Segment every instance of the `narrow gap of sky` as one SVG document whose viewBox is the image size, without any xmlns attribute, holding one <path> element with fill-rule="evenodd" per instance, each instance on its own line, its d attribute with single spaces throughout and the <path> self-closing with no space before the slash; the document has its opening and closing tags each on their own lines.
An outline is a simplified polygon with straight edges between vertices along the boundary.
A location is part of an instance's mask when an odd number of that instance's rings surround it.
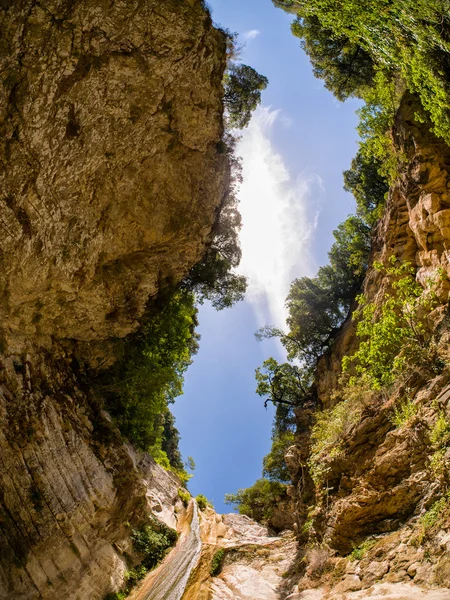
<svg viewBox="0 0 450 600">
<path fill-rule="evenodd" d="M 184 393 L 174 405 L 177 426 L 181 435 L 180 447 L 184 456 L 192 455 L 196 463 L 195 475 L 188 487 L 193 494 L 203 493 L 212 500 L 218 512 L 228 512 L 231 508 L 223 504 L 224 494 L 251 485 L 261 476 L 262 458 L 269 451 L 273 409 L 264 410 L 262 399 L 255 394 L 254 370 L 270 355 L 282 361 L 285 357 L 276 341 L 256 342 L 254 332 L 265 323 L 283 327 L 286 315 L 284 301 L 292 279 L 306 275 L 313 276 L 320 265 L 327 262 L 327 253 L 333 241 L 332 231 L 353 210 L 354 200 L 342 188 L 342 171 L 348 168 L 357 148 L 355 102 L 339 103 L 313 75 L 311 66 L 297 39 L 290 32 L 291 16 L 274 7 L 270 0 L 210 0 L 209 4 L 215 24 L 239 34 L 239 41 L 245 45 L 239 60 L 268 77 L 270 86 L 263 93 L 261 106 L 255 113 L 248 128 L 242 132 L 237 152 L 242 156 L 244 181 L 239 193 L 243 225 L 241 235 L 243 255 L 240 271 L 248 277 L 249 285 L 246 300 L 232 308 L 218 313 L 206 305 L 200 308 L 200 350 L 186 376 Z"/>
</svg>

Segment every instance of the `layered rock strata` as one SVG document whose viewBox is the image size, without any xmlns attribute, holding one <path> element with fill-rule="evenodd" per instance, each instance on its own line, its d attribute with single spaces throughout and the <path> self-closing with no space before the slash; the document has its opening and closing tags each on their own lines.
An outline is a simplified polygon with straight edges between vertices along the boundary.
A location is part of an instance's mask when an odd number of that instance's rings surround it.
<svg viewBox="0 0 450 600">
<path fill-rule="evenodd" d="M 450 586 L 450 571 L 447 565 L 447 550 L 448 522 L 444 519 L 424 534 L 425 516 L 445 494 L 448 487 L 448 468 L 436 470 L 432 458 L 439 449 L 444 463 L 448 465 L 448 448 L 437 449 L 432 433 L 439 418 L 450 423 L 450 392 L 448 367 L 444 366 L 441 374 L 433 372 L 431 365 L 411 372 L 390 389 L 360 400 L 361 415 L 342 433 L 341 451 L 327 462 L 327 496 L 315 509 L 311 483 L 306 476 L 309 444 L 308 427 L 300 427 L 302 439 L 289 452 L 287 458 L 295 483 L 291 491 L 296 503 L 299 530 L 306 523 L 308 508 L 312 519 L 309 531 L 316 542 L 326 543 L 337 555 L 346 555 L 368 538 L 373 549 L 367 553 L 368 559 L 358 564 L 358 573 L 348 573 L 349 592 L 367 588 L 380 580 L 408 584 L 413 581 L 420 586 Z M 418 105 L 414 97 L 408 94 L 403 99 L 392 134 L 403 161 L 399 180 L 389 193 L 384 214 L 375 232 L 371 260 L 386 264 L 392 255 L 416 268 L 417 280 L 423 283 L 439 269 L 445 274 L 437 291 L 441 307 L 434 311 L 435 332 L 444 362 L 448 359 L 448 318 L 446 314 L 449 287 L 450 209 L 450 148 L 430 132 L 429 125 L 416 120 Z M 342 357 L 353 352 L 358 347 L 354 324 L 348 321 L 329 353 L 318 364 L 317 395 L 320 406 L 330 408 L 335 403 Z M 372 302 L 382 304 L 390 283 L 382 271 L 370 267 L 364 285 L 364 295 Z M 411 417 L 398 424 L 393 421 L 393 410 L 406 402 L 411 408 Z M 333 558 L 327 567 L 338 576 Z M 311 419 L 300 410 L 300 419 Z M 306 574 L 305 587 L 311 583 Z"/>
<path fill-rule="evenodd" d="M 203 256 L 228 186 L 228 159 L 222 141 L 222 79 L 226 58 L 225 34 L 215 29 L 201 0 L 128 0 L 48 0 L 1 1 L 0 6 L 0 57 L 2 85 L 0 89 L 0 375 L 0 597 L 26 600 L 33 598 L 97 599 L 121 586 L 126 565 L 124 555 L 130 551 L 129 532 L 151 512 L 173 524 L 179 482 L 158 472 L 150 459 L 137 460 L 96 403 L 82 364 L 109 363 L 111 342 L 136 330 L 149 300 L 169 285 L 177 284 Z"/>
</svg>

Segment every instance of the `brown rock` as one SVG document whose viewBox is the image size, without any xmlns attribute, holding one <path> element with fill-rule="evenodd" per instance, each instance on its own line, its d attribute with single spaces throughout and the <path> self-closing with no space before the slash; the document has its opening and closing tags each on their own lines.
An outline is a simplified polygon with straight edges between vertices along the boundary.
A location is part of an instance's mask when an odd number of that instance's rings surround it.
<svg viewBox="0 0 450 600">
<path fill-rule="evenodd" d="M 362 583 L 360 577 L 357 575 L 346 575 L 342 581 L 335 587 L 335 593 L 345 594 L 343 593 L 359 590 L 362 588 Z"/>
</svg>

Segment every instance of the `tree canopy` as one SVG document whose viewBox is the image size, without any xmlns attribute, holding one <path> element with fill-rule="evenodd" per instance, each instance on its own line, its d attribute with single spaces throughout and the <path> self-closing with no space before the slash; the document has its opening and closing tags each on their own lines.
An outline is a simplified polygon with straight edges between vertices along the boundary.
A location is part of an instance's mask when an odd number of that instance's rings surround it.
<svg viewBox="0 0 450 600">
<path fill-rule="evenodd" d="M 228 113 L 228 123 L 230 127 L 240 129 L 246 127 L 250 121 L 251 115 L 261 101 L 261 91 L 265 89 L 268 84 L 268 80 L 265 76 L 261 75 L 254 69 L 247 65 L 242 65 L 231 64 L 225 76 L 225 88 L 224 103 Z"/>
<path fill-rule="evenodd" d="M 231 306 L 244 298 L 247 285 L 246 277 L 236 274 L 235 269 L 239 265 L 241 257 L 241 250 L 239 236 L 242 222 L 238 207 L 237 186 L 242 181 L 240 160 L 235 157 L 235 139 L 227 135 L 224 142 L 230 163 L 230 179 L 228 191 L 224 197 L 212 232 L 212 241 L 202 260 L 193 267 L 180 286 L 195 293 L 197 301 L 201 304 L 206 300 L 210 301 L 217 311 Z"/>
<path fill-rule="evenodd" d="M 123 342 L 121 356 L 111 369 L 100 376 L 99 382 L 110 412 L 122 433 L 139 448 L 149 452 L 166 466 L 170 465 L 179 470 L 181 458 L 177 450 L 178 435 L 173 418 L 168 411 L 168 406 L 182 391 L 184 374 L 198 348 L 199 335 L 194 331 L 198 323 L 194 294 L 185 290 L 179 290 L 162 299 L 149 310 L 144 323 L 136 334 L 132 334 Z"/>
<path fill-rule="evenodd" d="M 379 216 L 378 207 L 384 206 L 384 201 L 389 188 L 386 178 L 380 175 L 381 163 L 379 159 L 365 155 L 359 150 L 355 157 L 352 161 L 350 169 L 344 171 L 344 189 L 352 193 L 356 201 L 357 209 L 357 213 L 366 224 L 370 226 L 375 224 Z"/>
<path fill-rule="evenodd" d="M 374 67 L 372 57 L 360 45 L 352 42 L 345 35 L 337 35 L 330 29 L 324 28 L 317 16 L 313 16 L 299 17 L 292 23 L 292 33 L 301 39 L 301 45 L 308 55 L 312 64 L 315 76 L 323 80 L 326 86 L 338 99 L 342 101 L 351 96 L 361 97 L 365 88 L 373 83 Z"/>
<path fill-rule="evenodd" d="M 286 301 L 288 312 L 287 324 L 290 330 L 286 335 L 279 328 L 268 326 L 261 329 L 256 336 L 260 339 L 278 337 L 287 350 L 289 359 L 298 358 L 306 367 L 312 367 L 320 356 L 328 349 L 343 322 L 348 315 L 352 302 L 359 291 L 367 268 L 370 249 L 370 236 L 371 228 L 355 215 L 350 215 L 334 232 L 335 242 L 329 252 L 329 264 L 320 268 L 316 277 L 312 278 L 306 276 L 293 281 Z"/>
</svg>

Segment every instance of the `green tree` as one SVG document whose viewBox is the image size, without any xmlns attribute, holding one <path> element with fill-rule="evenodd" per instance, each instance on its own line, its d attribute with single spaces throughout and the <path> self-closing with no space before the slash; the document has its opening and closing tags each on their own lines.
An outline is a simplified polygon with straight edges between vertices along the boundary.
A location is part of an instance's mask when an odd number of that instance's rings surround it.
<svg viewBox="0 0 450 600">
<path fill-rule="evenodd" d="M 371 229 L 361 218 L 355 215 L 350 215 L 333 233 L 335 240 L 328 254 L 330 264 L 318 270 L 318 279 L 322 287 L 327 290 L 335 298 L 341 302 L 344 313 L 349 310 L 351 302 L 360 288 L 368 265 L 368 260 L 370 251 Z"/>
<path fill-rule="evenodd" d="M 315 278 L 303 277 L 293 281 L 286 301 L 288 312 L 287 324 L 290 332 L 286 335 L 279 328 L 267 326 L 261 329 L 256 336 L 260 339 L 278 337 L 287 350 L 289 359 L 297 358 L 306 366 L 311 368 L 317 360 L 331 345 L 344 320 L 348 315 L 352 302 L 360 289 L 367 268 L 370 249 L 370 227 L 355 215 L 350 215 L 334 232 L 335 242 L 329 252 L 330 264 L 320 268 Z"/>
<path fill-rule="evenodd" d="M 359 150 L 356 156 L 352 161 L 351 167 L 343 173 L 344 177 L 344 189 L 352 193 L 356 201 L 357 209 L 357 213 L 366 224 L 370 226 L 374 225 L 380 216 L 378 208 L 384 206 L 384 202 L 389 188 L 386 178 L 380 175 L 380 171 L 382 167 L 380 160 L 370 156 L 366 156 Z"/>
<path fill-rule="evenodd" d="M 161 445 L 161 450 L 166 454 L 170 464 L 173 468 L 180 471 L 184 471 L 184 465 L 179 447 L 180 436 L 178 430 L 175 426 L 175 418 L 168 408 L 163 415 L 163 427 Z"/>
<path fill-rule="evenodd" d="M 247 126 L 251 118 L 251 114 L 256 108 L 261 100 L 261 91 L 267 88 L 268 83 L 268 79 L 258 73 L 251 66 L 231 64 L 225 76 L 225 85 L 224 104 L 228 114 L 228 123 L 231 128 L 243 128 Z"/>
<path fill-rule="evenodd" d="M 194 331 L 198 323 L 194 294 L 180 289 L 168 298 L 162 299 L 148 314 L 145 322 L 137 333 L 130 336 L 123 342 L 121 357 L 112 368 L 101 376 L 100 382 L 110 412 L 123 434 L 138 447 L 151 453 L 156 457 L 161 457 L 165 421 L 169 403 L 182 393 L 183 376 L 198 348 L 199 335 Z"/>
<path fill-rule="evenodd" d="M 272 438 L 272 446 L 270 452 L 263 458 L 263 476 L 272 481 L 277 481 L 283 483 L 289 483 L 291 479 L 284 457 L 287 450 L 294 442 L 294 433 L 291 431 L 278 432 L 274 431 Z"/>
<path fill-rule="evenodd" d="M 367 87 L 372 85 L 375 72 L 372 57 L 361 46 L 350 41 L 348 37 L 343 35 L 338 36 L 331 30 L 323 27 L 316 15 L 304 17 L 298 17 L 292 24 L 292 33 L 302 40 L 301 45 L 308 55 L 312 64 L 314 75 L 324 81 L 326 88 L 333 92 L 336 97 L 342 101 L 351 96 L 361 96 Z"/>
<path fill-rule="evenodd" d="M 193 267 L 189 274 L 184 281 L 182 285 L 186 288 L 194 291 L 200 304 L 203 304 L 205 300 L 209 300 L 216 310 L 221 310 L 230 307 L 237 302 L 244 298 L 247 285 L 247 281 L 245 277 L 237 274 L 232 271 L 232 265 L 228 259 L 223 256 L 217 248 L 211 247 L 206 253 L 202 261 Z"/>
<path fill-rule="evenodd" d="M 370 61 L 374 64 L 374 69 L 387 71 L 391 80 L 402 78 L 410 91 L 418 96 L 424 109 L 429 113 L 435 133 L 450 143 L 450 111 L 448 65 L 450 51 L 448 14 L 450 10 L 450 0 L 368 0 L 364 3 L 353 0 L 274 0 L 275 5 L 297 16 L 297 25 L 293 27 L 295 34 L 303 36 L 305 49 L 310 52 L 317 75 L 325 78 L 329 88 L 340 98 L 354 94 L 361 95 L 366 99 L 365 85 L 358 89 L 358 75 L 352 65 L 364 60 L 360 66 L 363 80 L 370 81 Z M 334 44 L 343 43 L 344 50 L 331 59 L 331 66 L 327 59 L 333 56 Z M 340 82 L 343 76 L 345 86 Z M 367 56 L 367 66 L 363 65 Z"/>
<path fill-rule="evenodd" d="M 247 285 L 246 277 L 236 274 L 235 269 L 239 265 L 241 257 L 241 251 L 239 239 L 239 232 L 241 228 L 241 217 L 238 209 L 237 186 L 242 181 L 240 160 L 235 157 L 235 138 L 229 135 L 224 138 L 224 144 L 230 163 L 230 180 L 228 193 L 224 197 L 218 211 L 218 215 L 212 231 L 212 241 L 202 260 L 194 266 L 181 284 L 181 288 L 195 292 L 197 301 L 201 304 L 206 300 L 210 301 L 216 310 L 226 309 L 244 298 Z"/>
<path fill-rule="evenodd" d="M 311 381 L 311 376 L 308 370 L 287 362 L 280 364 L 272 357 L 264 361 L 263 365 L 255 370 L 255 376 L 257 383 L 256 393 L 265 399 L 265 407 L 271 401 L 276 407 L 276 426 L 278 430 L 283 431 L 292 429 L 294 422 L 292 409 L 296 406 L 300 405 L 302 400 L 307 396 Z"/>
<path fill-rule="evenodd" d="M 259 522 L 265 523 L 270 519 L 277 504 L 287 496 L 286 492 L 287 486 L 277 481 L 272 481 L 261 477 L 253 486 L 244 489 L 240 489 L 235 493 L 225 495 L 225 503 L 230 504 L 235 506 L 240 514 L 246 515 Z"/>
</svg>

